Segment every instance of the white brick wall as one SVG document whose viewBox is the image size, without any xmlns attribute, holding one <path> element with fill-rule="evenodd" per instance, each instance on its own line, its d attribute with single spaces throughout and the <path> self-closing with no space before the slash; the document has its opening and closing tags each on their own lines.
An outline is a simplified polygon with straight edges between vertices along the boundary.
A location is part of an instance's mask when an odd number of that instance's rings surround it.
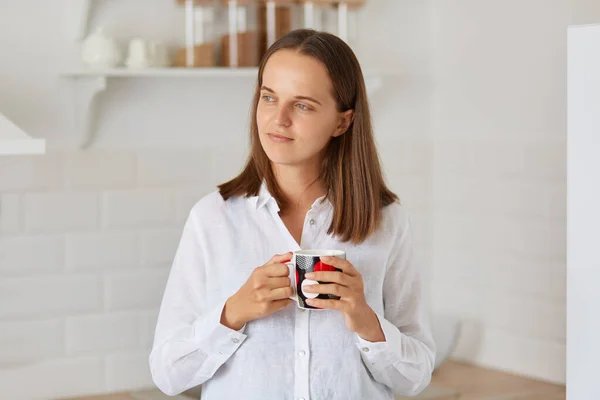
<svg viewBox="0 0 600 400">
<path fill-rule="evenodd" d="M 84 152 L 61 151 L 46 157 L 3 158 L 0 163 L 0 301 L 0 396 L 20 400 L 53 398 L 151 387 L 148 360 L 161 298 L 184 221 L 193 205 L 203 196 L 214 189 L 211 177 L 204 166 L 211 164 L 203 151 L 171 151 L 162 156 L 160 152 L 102 151 Z"/>
<path fill-rule="evenodd" d="M 148 230 L 142 233 L 141 242 L 141 262 L 144 264 L 162 264 L 160 265 L 170 264 L 173 260 L 181 235 L 182 229 L 163 229 L 161 230 Z"/>
<path fill-rule="evenodd" d="M 100 270 L 104 270 L 114 268 L 131 268 L 136 266 L 139 261 L 139 236 L 138 232 L 114 231 L 94 233 L 75 233 L 67 235 L 66 242 L 67 266 L 69 270 L 81 271 Z"/>
<path fill-rule="evenodd" d="M 106 303 L 106 309 L 110 311 L 119 310 L 132 310 L 159 306 L 167 279 L 170 268 L 151 268 L 123 273 L 113 274 L 108 274 L 105 279 L 106 283 L 105 297 Z"/>
<path fill-rule="evenodd" d="M 4 321 L 0 321 L 0 360 L 0 371 L 3 366 L 34 362 L 41 360 L 62 357 L 65 353 L 64 342 L 65 337 L 63 320 L 58 318 L 38 320 Z"/>
<path fill-rule="evenodd" d="M 549 340 L 517 334 L 510 329 L 500 329 L 485 325 L 474 319 L 465 319 L 461 327 L 461 336 L 454 356 L 458 359 L 466 360 L 497 369 L 532 377 L 544 376 L 547 380 L 557 382 L 564 381 L 565 365 L 557 361 L 565 357 L 566 347 L 564 342 Z"/>
<path fill-rule="evenodd" d="M 0 238 L 0 273 L 4 275 L 24 275 L 36 273 L 58 273 L 64 269 L 64 238 L 59 236 L 9 236 Z"/>
<path fill-rule="evenodd" d="M 109 228 L 132 227 L 147 227 L 172 225 L 175 218 L 175 211 L 174 194 L 172 190 L 159 188 L 160 189 L 145 189 L 110 191 L 105 193 L 103 197 L 104 205 L 103 209 L 104 215 L 104 226 Z"/>
<path fill-rule="evenodd" d="M 524 163 L 516 168 L 514 158 L 499 159 L 480 168 L 475 155 L 479 151 L 471 146 L 465 158 L 469 160 L 453 170 L 450 155 L 444 158 L 451 163 L 447 165 L 435 158 L 436 168 L 434 174 L 434 259 L 432 293 L 435 313 L 448 313 L 462 319 L 469 328 L 461 331 L 460 345 L 455 354 L 456 358 L 495 368 L 557 382 L 565 382 L 565 360 L 564 356 L 566 320 L 565 283 L 565 252 L 566 240 L 564 210 L 565 198 L 563 173 L 557 171 L 553 176 L 549 166 L 526 167 Z M 446 146 L 437 142 L 436 154 L 452 152 L 461 149 L 455 159 L 465 156 L 464 139 L 460 139 L 461 145 Z M 506 147 L 524 150 L 526 146 L 512 141 Z M 482 152 L 489 152 L 489 145 L 481 144 Z"/>
<path fill-rule="evenodd" d="M 88 230 L 97 229 L 99 224 L 99 198 L 97 193 L 91 192 L 78 192 L 62 191 L 64 192 L 40 193 L 33 193 L 24 195 L 24 213 L 25 227 L 28 232 L 36 232 L 59 231 L 65 232 L 71 230 Z"/>
<path fill-rule="evenodd" d="M 572 6 L 570 2 L 558 2 L 542 16 L 538 4 L 510 2 L 485 3 L 466 0 L 434 2 L 432 51 L 436 90 L 433 106 L 434 162 L 433 174 L 434 250 L 432 294 L 435 312 L 453 314 L 465 322 L 455 358 L 556 382 L 565 382 L 566 258 L 566 117 L 565 90 L 566 30 L 572 10 L 592 9 L 591 3 Z M 600 16 L 600 7 L 595 7 L 596 16 Z"/>
<path fill-rule="evenodd" d="M 139 181 L 141 185 L 148 186 L 154 186 L 193 183 L 203 182 L 211 179 L 212 173 L 212 159 L 214 155 L 207 151 L 187 151 L 189 152 L 170 150 L 144 151 L 138 158 Z"/>
<path fill-rule="evenodd" d="M 140 345 L 144 348 L 151 349 L 153 343 L 155 330 L 158 317 L 158 308 L 155 308 L 145 311 L 140 312 L 139 324 L 140 341 Z"/>
<path fill-rule="evenodd" d="M 13 191 L 26 191 L 50 189 L 60 186 L 62 182 L 62 158 L 58 155 L 48 155 L 43 157 L 31 156 L 5 156 L 0 159 L 0 192 Z"/>
<path fill-rule="evenodd" d="M 118 392 L 126 390 L 139 389 L 150 387 L 153 385 L 152 380 L 148 366 L 148 352 L 143 350 L 138 350 L 125 353 L 112 354 L 106 357 L 106 383 L 108 391 L 113 392 Z"/>
<path fill-rule="evenodd" d="M 203 197 L 214 190 L 217 190 L 216 186 L 202 185 L 200 183 L 195 186 L 179 188 L 175 190 L 176 214 L 176 218 L 182 227 L 182 224 L 187 218 L 191 209 L 196 202 Z"/>
<path fill-rule="evenodd" d="M 0 318 L 48 317 L 73 313 L 95 312 L 102 310 L 102 281 L 97 276 L 87 275 L 34 275 L 28 277 L 6 278 L 0 279 L 0 304 L 4 305 L 0 309 Z"/>
<path fill-rule="evenodd" d="M 67 317 L 66 322 L 66 350 L 68 355 L 76 355 L 82 353 L 101 353 L 111 351 L 126 350 L 137 347 L 140 337 L 139 329 L 140 325 L 138 313 L 134 312 L 120 312 L 118 313 L 96 314 Z"/>
<path fill-rule="evenodd" d="M 107 388 L 109 392 L 119 392 L 127 390 L 132 390 L 152 387 L 153 384 L 148 366 L 148 358 L 149 352 L 144 350 L 127 352 L 108 355 L 106 359 L 106 367 L 105 372 L 106 376 Z"/>
<path fill-rule="evenodd" d="M 64 169 L 64 181 L 67 188 L 81 189 L 98 188 L 105 190 L 111 188 L 129 188 L 135 186 L 137 175 L 137 167 L 135 154 L 131 152 L 100 152 L 91 150 L 83 153 L 70 153 L 65 156 Z"/>
<path fill-rule="evenodd" d="M 21 211 L 20 196 L 17 194 L 2 194 L 0 191 L 0 212 L 3 218 L 0 218 L 0 235 L 5 235 L 17 233 L 21 226 Z"/>
<path fill-rule="evenodd" d="M 4 398 L 14 400 L 30 399 L 35 400 L 44 400 L 82 395 L 102 393 L 107 389 L 104 383 L 104 359 L 100 357 L 79 357 L 77 358 L 58 358 L 35 363 L 17 364 L 5 369 L 0 369 L 0 390 L 3 394 Z"/>
</svg>

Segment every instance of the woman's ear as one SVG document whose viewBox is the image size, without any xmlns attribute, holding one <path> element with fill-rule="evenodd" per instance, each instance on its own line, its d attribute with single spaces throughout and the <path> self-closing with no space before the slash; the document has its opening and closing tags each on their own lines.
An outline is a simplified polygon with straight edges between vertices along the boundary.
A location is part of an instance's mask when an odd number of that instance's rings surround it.
<svg viewBox="0 0 600 400">
<path fill-rule="evenodd" d="M 341 136 L 343 134 L 347 131 L 349 127 L 352 123 L 354 119 L 354 110 L 351 109 L 344 112 L 340 114 L 339 118 L 339 122 L 337 127 L 332 136 L 335 137 Z"/>
</svg>

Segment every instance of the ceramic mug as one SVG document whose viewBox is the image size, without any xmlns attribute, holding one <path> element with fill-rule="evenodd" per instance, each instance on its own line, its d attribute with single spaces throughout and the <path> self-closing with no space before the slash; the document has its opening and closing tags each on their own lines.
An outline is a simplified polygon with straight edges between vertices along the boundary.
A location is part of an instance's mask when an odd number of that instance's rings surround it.
<svg viewBox="0 0 600 400">
<path fill-rule="evenodd" d="M 289 276 L 295 293 L 289 298 L 296 302 L 299 308 L 315 310 L 320 310 L 320 308 L 314 307 L 306 304 L 306 299 L 316 298 L 323 299 L 334 299 L 339 300 L 340 298 L 334 295 L 313 293 L 306 293 L 302 290 L 305 286 L 329 282 L 319 282 L 305 278 L 305 275 L 310 272 L 331 271 L 341 271 L 341 270 L 325 263 L 320 260 L 320 256 L 333 256 L 345 259 L 346 255 L 344 251 L 336 250 L 298 250 L 293 253 L 292 259 L 285 263 L 289 269 Z"/>
<path fill-rule="evenodd" d="M 149 46 L 145 40 L 141 39 L 134 39 L 129 42 L 128 57 L 126 61 L 126 66 L 130 68 L 148 68 L 151 64 L 151 58 Z"/>
</svg>

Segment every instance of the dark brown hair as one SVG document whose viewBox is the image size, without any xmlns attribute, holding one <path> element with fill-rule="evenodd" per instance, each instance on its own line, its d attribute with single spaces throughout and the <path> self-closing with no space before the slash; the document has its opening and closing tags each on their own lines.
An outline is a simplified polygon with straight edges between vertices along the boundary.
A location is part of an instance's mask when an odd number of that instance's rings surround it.
<svg viewBox="0 0 600 400">
<path fill-rule="evenodd" d="M 269 48 L 260 64 L 252 108 L 250 127 L 250 139 L 251 149 L 249 158 L 242 172 L 235 178 L 218 186 L 224 201 L 233 196 L 257 196 L 264 179 L 269 191 L 277 201 L 281 210 L 285 210 L 287 204 L 277 182 L 269 159 L 261 146 L 256 119 L 263 73 L 266 63 L 273 54 L 281 50 L 294 50 L 301 54 L 312 57 L 321 62 L 327 69 L 333 86 L 333 93 L 339 113 L 354 109 L 354 119 L 344 134 L 331 139 L 325 151 L 320 177 L 327 188 L 327 197 L 334 207 L 332 222 L 327 233 L 336 235 L 340 241 L 361 243 L 379 227 L 382 207 L 397 201 L 398 197 L 388 189 L 384 181 L 373 135 L 371 120 L 363 74 L 359 62 L 351 49 L 343 40 L 332 34 L 305 29 L 293 31 L 282 37 Z"/>
</svg>

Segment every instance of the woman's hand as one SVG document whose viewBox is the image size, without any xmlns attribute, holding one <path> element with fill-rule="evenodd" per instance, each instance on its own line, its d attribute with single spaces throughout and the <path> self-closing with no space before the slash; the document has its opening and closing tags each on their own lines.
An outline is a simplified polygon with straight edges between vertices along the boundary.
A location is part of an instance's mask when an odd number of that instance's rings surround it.
<svg viewBox="0 0 600 400">
<path fill-rule="evenodd" d="M 373 342 L 385 341 L 385 337 L 376 314 L 367 303 L 365 297 L 362 276 L 349 261 L 336 257 L 320 257 L 322 262 L 337 268 L 343 272 L 315 272 L 306 274 L 306 278 L 327 283 L 305 286 L 303 290 L 312 293 L 338 295 L 341 300 L 329 299 L 306 299 L 307 304 L 316 307 L 341 311 L 344 315 L 346 325 L 348 329 L 356 333 L 365 340 Z"/>
<path fill-rule="evenodd" d="M 221 324 L 235 330 L 241 329 L 247 322 L 267 316 L 289 305 L 292 301 L 289 297 L 293 295 L 293 290 L 289 276 L 289 268 L 284 262 L 292 258 L 292 252 L 286 254 L 276 255 L 269 260 L 266 264 L 255 269 L 247 281 L 226 303 L 221 316 Z"/>
</svg>

